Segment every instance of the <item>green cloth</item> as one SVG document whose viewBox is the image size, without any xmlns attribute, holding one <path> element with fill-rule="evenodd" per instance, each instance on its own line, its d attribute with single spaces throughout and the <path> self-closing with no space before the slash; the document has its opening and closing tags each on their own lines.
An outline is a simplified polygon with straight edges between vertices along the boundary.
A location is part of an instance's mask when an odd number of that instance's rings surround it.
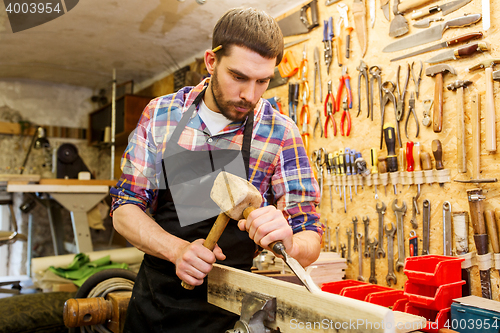
<svg viewBox="0 0 500 333">
<path fill-rule="evenodd" d="M 128 269 L 128 264 L 124 263 L 115 263 L 111 261 L 109 255 L 99 259 L 90 262 L 88 255 L 79 252 L 75 257 L 71 263 L 68 266 L 55 268 L 54 266 L 50 266 L 49 270 L 59 276 L 72 280 L 73 283 L 79 287 L 91 276 L 96 273 L 103 270 L 115 268 Z"/>
</svg>

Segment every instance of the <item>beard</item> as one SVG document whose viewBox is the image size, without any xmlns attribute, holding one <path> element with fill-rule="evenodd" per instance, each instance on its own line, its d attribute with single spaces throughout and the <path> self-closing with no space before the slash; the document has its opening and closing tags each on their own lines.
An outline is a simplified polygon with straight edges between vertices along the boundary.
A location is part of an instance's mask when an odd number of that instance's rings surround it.
<svg viewBox="0 0 500 333">
<path fill-rule="evenodd" d="M 241 100 L 237 102 L 230 101 L 225 99 L 217 77 L 217 69 L 215 69 L 214 73 L 211 80 L 211 90 L 213 97 L 215 103 L 221 114 L 225 116 L 229 120 L 237 122 L 242 121 L 253 111 L 256 105 L 244 100 Z M 244 108 L 250 110 L 244 113 L 240 112 L 235 109 L 237 107 Z"/>
</svg>

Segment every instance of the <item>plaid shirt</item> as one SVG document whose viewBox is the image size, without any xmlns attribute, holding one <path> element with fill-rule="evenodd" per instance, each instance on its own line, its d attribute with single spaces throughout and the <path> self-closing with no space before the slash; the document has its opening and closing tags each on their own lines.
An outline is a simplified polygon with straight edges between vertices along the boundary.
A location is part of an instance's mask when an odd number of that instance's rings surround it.
<svg viewBox="0 0 500 333">
<path fill-rule="evenodd" d="M 298 129 L 291 119 L 275 111 L 267 100 L 261 99 L 254 110 L 254 121 L 251 145 L 249 173 L 249 180 L 263 195 L 263 206 L 274 204 L 281 210 L 295 233 L 304 230 L 314 230 L 321 235 L 324 228 L 315 207 L 320 201 L 319 186 L 314 176 Z M 153 215 L 158 204 L 158 189 L 160 182 L 161 161 L 166 145 L 182 116 L 207 83 L 208 79 L 194 87 L 186 87 L 173 94 L 153 99 L 144 110 L 136 129 L 129 138 L 129 143 L 122 158 L 121 167 L 123 172 L 115 188 L 111 188 L 110 193 L 113 199 L 112 211 L 124 204 L 137 204 L 144 212 L 148 207 Z M 212 138 L 215 149 L 230 149 L 241 150 L 245 122 L 232 122 L 216 135 L 211 136 L 208 130 L 196 111 L 181 134 L 178 144 L 183 148 L 194 151 L 208 151 L 207 139 Z"/>
</svg>

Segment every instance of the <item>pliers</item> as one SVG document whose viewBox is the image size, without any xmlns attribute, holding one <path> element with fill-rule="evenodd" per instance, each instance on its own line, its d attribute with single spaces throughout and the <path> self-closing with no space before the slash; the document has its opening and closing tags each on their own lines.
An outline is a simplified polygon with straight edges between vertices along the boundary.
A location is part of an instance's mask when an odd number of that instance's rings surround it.
<svg viewBox="0 0 500 333">
<path fill-rule="evenodd" d="M 352 107 L 352 95 L 350 83 L 350 78 L 348 74 L 347 73 L 347 68 L 346 66 L 342 66 L 342 75 L 340 79 L 339 80 L 339 87 L 337 92 L 336 105 L 336 110 L 340 110 L 340 101 L 342 97 L 342 92 L 345 84 L 346 90 L 347 88 L 348 108 L 351 109 Z"/>
<path fill-rule="evenodd" d="M 416 137 L 418 137 L 419 133 L 419 124 L 416 112 L 415 111 L 415 93 L 411 92 L 409 100 L 409 111 L 406 119 L 405 126 L 405 134 L 407 138 L 408 139 L 409 139 L 408 132 L 407 127 L 408 129 L 408 123 L 410 116 L 412 113 L 416 124 Z"/>
<path fill-rule="evenodd" d="M 384 133 L 384 129 L 383 131 L 384 126 L 385 108 L 388 103 L 392 101 L 395 111 L 396 114 L 397 110 L 397 101 L 395 96 L 393 93 L 396 87 L 392 81 L 385 81 L 382 85 L 382 89 L 384 93 L 382 100 L 381 109 L 382 107 L 381 114 L 381 132 L 380 149 L 382 149 L 383 145 Z M 401 144 L 401 139 L 400 141 L 400 146 Z M 390 88 L 387 87 L 390 85 Z M 398 129 L 398 127 L 395 128 Z"/>
<path fill-rule="evenodd" d="M 310 113 L 308 104 L 309 92 L 308 86 L 306 84 L 307 89 L 303 89 L 302 106 L 300 117 L 301 124 L 302 126 L 302 130 L 301 134 L 306 152 L 308 151 L 309 145 L 309 137 L 308 126 L 310 122 Z"/>
<path fill-rule="evenodd" d="M 420 70 L 418 76 L 415 76 L 415 74 L 413 70 L 414 62 L 412 62 L 411 67 L 412 80 L 413 80 L 415 87 L 416 97 L 418 100 L 419 96 L 419 87 L 421 79 L 422 69 L 423 71 L 423 65 L 421 59 L 420 62 Z"/>
<path fill-rule="evenodd" d="M 323 102 L 322 97 L 322 83 L 320 67 L 319 52 L 318 48 L 316 46 L 314 49 L 314 86 L 313 84 L 314 103 L 316 103 L 316 80 L 317 76 L 319 80 L 320 102 Z"/>
<path fill-rule="evenodd" d="M 405 81 L 405 84 L 402 92 L 401 93 L 399 82 L 399 75 L 401 67 L 400 65 L 398 66 L 397 75 L 397 92 L 398 96 L 397 107 L 397 117 L 396 119 L 398 123 L 404 118 L 405 100 L 406 93 L 409 81 L 410 73 L 410 66 L 411 65 L 407 64 L 407 73 Z"/>
<path fill-rule="evenodd" d="M 360 60 L 360 65 L 356 68 L 359 72 L 358 79 L 358 112 L 356 117 L 360 116 L 361 110 L 361 81 L 363 76 L 365 80 L 366 95 L 367 109 L 368 110 L 367 117 L 368 118 L 370 117 L 370 113 L 369 92 L 369 87 L 368 74 L 367 69 L 368 71 L 368 67 L 366 64 L 363 60 Z M 373 116 L 372 119 L 373 121 Z"/>
<path fill-rule="evenodd" d="M 345 132 L 345 136 L 349 136 L 351 128 L 351 118 L 349 110 L 347 101 L 347 97 L 344 97 L 343 104 L 343 112 L 341 118 L 341 128 L 340 126 L 341 131 L 341 135 L 344 136 L 344 124 L 347 117 L 347 131 Z"/>
<path fill-rule="evenodd" d="M 331 120 L 334 132 L 335 137 L 337 133 L 336 122 L 333 116 L 334 113 L 336 112 L 335 101 L 334 97 L 332 93 L 332 83 L 330 79 L 327 84 L 328 89 L 324 104 L 324 112 L 326 119 L 324 128 L 325 138 L 327 138 L 328 128 L 328 122 Z"/>
<path fill-rule="evenodd" d="M 324 20 L 324 29 L 323 33 L 324 37 L 323 39 L 324 47 L 324 52 L 325 64 L 327 68 L 327 73 L 329 74 L 330 65 L 331 65 L 333 57 L 332 40 L 334 34 L 333 31 L 333 18 L 330 16 L 328 21 Z"/>
<path fill-rule="evenodd" d="M 317 111 L 317 116 L 315 124 L 313 130 L 313 134 L 315 137 L 315 133 L 318 127 L 319 127 L 320 131 L 320 137 L 323 137 L 324 133 L 323 126 L 321 119 L 321 113 L 319 109 Z"/>
</svg>

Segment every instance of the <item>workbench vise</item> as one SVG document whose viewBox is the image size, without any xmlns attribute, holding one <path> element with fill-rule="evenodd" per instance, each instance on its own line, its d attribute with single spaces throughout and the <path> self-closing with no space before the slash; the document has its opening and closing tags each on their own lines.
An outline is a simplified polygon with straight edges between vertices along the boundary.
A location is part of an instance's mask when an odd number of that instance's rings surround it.
<svg viewBox="0 0 500 333">
<path fill-rule="evenodd" d="M 266 327 L 266 323 L 273 323 L 276 319 L 276 312 L 277 306 L 275 297 L 269 296 L 255 292 L 245 295 L 242 301 L 242 305 L 240 319 L 236 323 L 233 329 L 225 331 L 228 333 L 280 333 L 279 329 L 275 330 Z"/>
</svg>

